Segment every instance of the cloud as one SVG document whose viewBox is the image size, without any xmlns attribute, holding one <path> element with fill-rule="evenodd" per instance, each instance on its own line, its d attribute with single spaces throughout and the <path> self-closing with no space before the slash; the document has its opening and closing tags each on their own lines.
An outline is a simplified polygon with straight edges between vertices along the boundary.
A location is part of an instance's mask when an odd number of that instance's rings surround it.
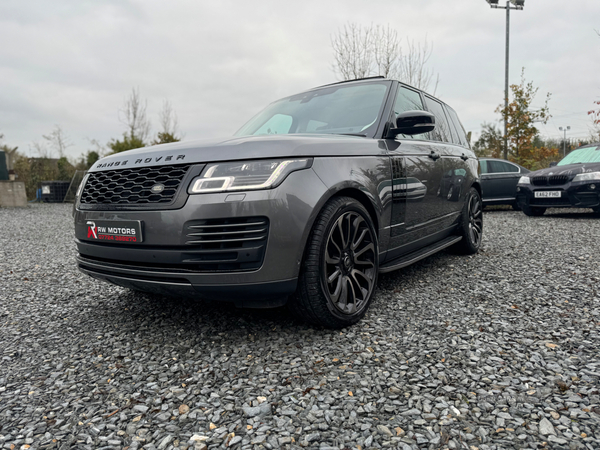
<svg viewBox="0 0 600 450">
<path fill-rule="evenodd" d="M 50 2 L 40 1 L 0 3 L 0 131 L 5 134 L 5 142 L 23 149 L 59 124 L 75 144 L 69 151 L 73 157 L 89 148 L 87 138 L 95 138 L 104 143 L 121 135 L 125 129 L 117 114 L 132 87 L 138 87 L 142 97 L 148 100 L 148 116 L 155 125 L 163 99 L 170 99 L 187 139 L 229 135 L 272 100 L 336 80 L 332 67 L 331 36 L 350 20 L 364 25 L 389 23 L 402 36 L 420 43 L 426 38 L 434 45 L 430 65 L 441 76 L 437 94 L 456 109 L 468 130 L 478 131 L 481 122 L 497 120 L 494 110 L 502 100 L 504 85 L 504 10 L 492 10 L 483 0 L 423 0 L 418 2 L 383 0 L 375 4 L 361 0 L 306 1 L 301 4 L 280 1 L 242 2 L 230 0 L 176 1 L 68 1 Z M 571 9 L 557 0 L 529 1 L 524 10 L 511 13 L 511 82 L 518 82 L 521 67 L 527 67 L 526 77 L 540 87 L 540 101 L 545 92 L 554 93 L 549 107 L 569 113 L 587 111 L 600 95 L 599 64 L 600 39 L 593 31 L 600 13 L 599 2 L 587 2 Z M 549 124 L 543 132 L 555 133 Z"/>
</svg>

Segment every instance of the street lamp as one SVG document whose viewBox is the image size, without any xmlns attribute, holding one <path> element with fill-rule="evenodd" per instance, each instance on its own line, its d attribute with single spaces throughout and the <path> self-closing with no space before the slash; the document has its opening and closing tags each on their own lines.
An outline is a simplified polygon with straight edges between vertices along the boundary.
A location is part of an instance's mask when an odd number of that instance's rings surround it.
<svg viewBox="0 0 600 450">
<path fill-rule="evenodd" d="M 499 6 L 499 0 L 486 0 L 490 5 L 491 8 L 498 9 L 506 9 L 506 39 L 505 62 L 505 112 L 508 112 L 508 101 L 509 79 L 509 42 L 510 20 L 510 9 L 519 10 L 523 10 L 525 0 L 506 0 L 506 6 Z M 504 126 L 504 159 L 508 159 L 508 148 L 507 125 L 507 115 L 505 115 Z M 510 6 L 512 2 L 514 6 Z"/>
<path fill-rule="evenodd" d="M 568 126 L 564 128 L 563 127 L 559 127 L 559 130 L 564 132 L 563 145 L 563 157 L 567 156 L 566 155 L 566 134 L 567 130 L 570 130 L 570 126 Z"/>
</svg>

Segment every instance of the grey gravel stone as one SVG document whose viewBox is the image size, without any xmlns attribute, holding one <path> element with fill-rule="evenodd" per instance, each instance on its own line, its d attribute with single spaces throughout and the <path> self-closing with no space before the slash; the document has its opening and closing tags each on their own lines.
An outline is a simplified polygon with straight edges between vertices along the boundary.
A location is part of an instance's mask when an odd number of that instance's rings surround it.
<svg viewBox="0 0 600 450">
<path fill-rule="evenodd" d="M 128 448 L 132 449 L 238 449 L 357 448 L 477 448 L 485 450 L 508 448 L 538 448 L 545 441 L 553 448 L 600 448 L 600 316 L 597 217 L 583 211 L 549 210 L 545 216 L 532 219 L 513 211 L 486 211 L 483 248 L 478 255 L 464 257 L 442 252 L 396 273 L 381 275 L 372 308 L 359 324 L 341 331 L 318 330 L 296 321 L 284 310 L 238 310 L 229 305 L 137 293 L 91 279 L 77 271 L 69 205 L 47 204 L 16 210 L 0 209 L 0 448 L 67 449 Z"/>
<path fill-rule="evenodd" d="M 556 435 L 555 429 L 549 420 L 545 418 L 542 418 L 539 424 L 539 430 L 540 434 L 545 435 Z"/>
</svg>

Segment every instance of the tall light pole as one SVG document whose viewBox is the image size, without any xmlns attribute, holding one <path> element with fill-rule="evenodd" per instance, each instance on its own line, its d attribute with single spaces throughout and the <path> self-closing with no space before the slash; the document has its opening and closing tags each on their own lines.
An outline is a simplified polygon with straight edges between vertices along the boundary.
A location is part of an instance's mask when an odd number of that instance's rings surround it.
<svg viewBox="0 0 600 450">
<path fill-rule="evenodd" d="M 525 0 L 506 0 L 506 6 L 499 6 L 499 0 L 486 0 L 490 5 L 491 8 L 498 9 L 506 9 L 506 38 L 505 61 L 505 112 L 508 113 L 508 106 L 509 74 L 509 44 L 510 22 L 510 9 L 523 10 Z M 504 124 L 504 159 L 508 159 L 508 143 L 507 128 L 508 115 L 505 113 Z M 511 2 L 516 6 L 510 6 Z"/>
<path fill-rule="evenodd" d="M 563 145 L 563 157 L 567 156 L 566 155 L 566 134 L 567 130 L 570 130 L 570 126 L 568 126 L 564 128 L 563 127 L 559 127 L 559 130 L 564 132 Z"/>
</svg>

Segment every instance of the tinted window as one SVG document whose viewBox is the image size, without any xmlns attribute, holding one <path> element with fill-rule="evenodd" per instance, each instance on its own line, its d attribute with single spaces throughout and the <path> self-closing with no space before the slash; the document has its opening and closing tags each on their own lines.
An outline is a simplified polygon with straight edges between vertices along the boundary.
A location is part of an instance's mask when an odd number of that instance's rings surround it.
<svg viewBox="0 0 600 450">
<path fill-rule="evenodd" d="M 489 173 L 500 173 L 515 172 L 519 172 L 519 168 L 516 166 L 507 162 L 502 161 L 488 160 Z"/>
<path fill-rule="evenodd" d="M 421 97 L 419 93 L 401 86 L 400 85 L 394 106 L 394 113 L 395 115 L 394 120 L 402 112 L 417 110 L 424 110 L 424 109 Z M 427 132 L 419 135 L 398 135 L 402 138 L 415 139 L 429 139 Z"/>
<path fill-rule="evenodd" d="M 434 114 L 436 118 L 436 127 L 430 134 L 432 140 L 436 140 L 444 142 L 452 142 L 452 136 L 450 132 L 449 124 L 443 109 L 442 104 L 428 97 L 425 97 L 425 100 L 428 111 Z"/>
<path fill-rule="evenodd" d="M 487 174 L 488 172 L 488 161 L 486 160 L 480 160 L 479 163 L 480 169 L 480 173 L 483 174 Z"/>
<path fill-rule="evenodd" d="M 467 137 L 464 129 L 455 111 L 451 108 L 446 105 L 447 110 L 450 120 L 454 126 L 459 140 L 459 144 L 469 148 Z"/>
</svg>

